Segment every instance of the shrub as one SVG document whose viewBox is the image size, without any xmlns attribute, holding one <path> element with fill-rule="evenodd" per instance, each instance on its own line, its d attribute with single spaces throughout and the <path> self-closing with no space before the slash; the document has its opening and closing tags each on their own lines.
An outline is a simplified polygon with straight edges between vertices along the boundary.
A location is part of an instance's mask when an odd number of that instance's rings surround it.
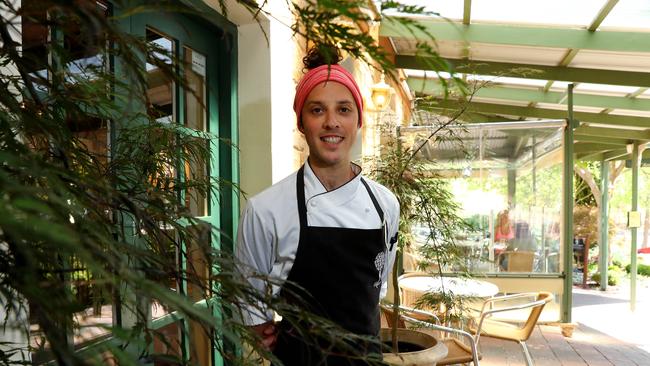
<svg viewBox="0 0 650 366">
<path fill-rule="evenodd" d="M 620 272 L 616 271 L 611 271 L 613 272 L 608 272 L 608 276 L 607 281 L 609 286 L 615 286 L 618 284 L 620 277 Z M 594 281 L 600 285 L 600 279 L 601 281 L 600 273 L 594 273 L 591 277 L 593 281 Z"/>
<path fill-rule="evenodd" d="M 621 261 L 616 259 L 615 258 L 612 262 L 612 266 L 618 267 L 618 268 L 622 269 L 624 268 Z"/>
<path fill-rule="evenodd" d="M 637 274 L 650 277 L 650 265 L 642 264 L 638 264 L 637 269 Z M 625 271 L 629 274 L 631 270 L 631 264 L 629 264 L 625 266 Z"/>
</svg>

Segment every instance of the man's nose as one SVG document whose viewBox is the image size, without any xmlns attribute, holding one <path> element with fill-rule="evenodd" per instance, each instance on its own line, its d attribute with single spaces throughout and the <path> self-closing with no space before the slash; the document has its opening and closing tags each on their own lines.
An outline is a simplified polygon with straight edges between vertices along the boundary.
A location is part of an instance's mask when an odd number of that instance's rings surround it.
<svg viewBox="0 0 650 366">
<path fill-rule="evenodd" d="M 327 111 L 325 120 L 324 127 L 330 129 L 339 127 L 339 125 L 338 116 L 333 112 L 328 112 Z"/>
</svg>

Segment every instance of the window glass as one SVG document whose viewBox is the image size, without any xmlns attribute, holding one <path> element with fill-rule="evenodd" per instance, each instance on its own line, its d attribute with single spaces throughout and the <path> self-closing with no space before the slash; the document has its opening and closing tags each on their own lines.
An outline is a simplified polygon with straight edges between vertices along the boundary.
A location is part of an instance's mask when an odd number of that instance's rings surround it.
<svg viewBox="0 0 650 366">
<path fill-rule="evenodd" d="M 171 66 L 173 68 L 172 57 L 174 50 L 174 43 L 171 39 L 156 31 L 147 27 L 146 34 L 146 40 L 157 47 L 158 51 L 150 55 L 147 59 L 146 66 L 148 87 L 147 91 L 148 105 L 148 114 L 161 123 L 170 123 L 174 120 L 176 103 L 174 103 L 175 89 L 174 83 L 170 76 Z"/>
<path fill-rule="evenodd" d="M 49 36 L 49 31 L 46 25 L 47 15 L 46 9 L 42 6 L 38 6 L 38 1 L 31 0 L 23 1 L 21 9 L 22 20 L 21 24 L 23 59 L 25 62 L 25 66 L 38 90 L 43 91 L 47 90 L 44 85 L 48 75 L 48 54 L 47 47 Z"/>
<path fill-rule="evenodd" d="M 183 91 L 184 99 L 185 120 L 183 125 L 194 130 L 204 132 L 206 131 L 206 88 L 205 84 L 206 66 L 206 56 L 188 47 L 184 47 L 184 73 L 187 84 L 187 88 Z M 194 216 L 204 216 L 208 215 L 207 208 L 207 196 L 196 189 L 188 188 L 185 193 L 186 206 Z M 188 158 L 185 162 L 185 177 L 198 182 L 207 178 L 207 162 L 202 159 L 196 154 L 188 154 Z M 207 140 L 204 145 L 207 149 Z"/>
<path fill-rule="evenodd" d="M 70 17 L 69 21 L 65 23 L 62 32 L 63 34 L 64 60 L 66 67 L 66 81 L 73 83 L 79 78 L 93 78 L 98 69 L 102 69 L 106 67 L 105 53 L 104 51 L 107 46 L 105 37 L 103 33 L 98 32 L 98 28 L 90 28 L 86 27 L 82 28 L 79 21 L 75 21 L 75 17 Z M 88 1 L 81 0 L 77 2 L 79 6 L 89 7 L 94 6 L 95 10 L 106 15 L 108 10 L 107 5 L 99 1 Z"/>
<path fill-rule="evenodd" d="M 211 226 L 206 223 L 202 223 L 195 226 L 193 231 L 194 235 L 192 239 L 186 242 L 186 266 L 188 282 L 187 287 L 187 292 L 188 296 L 192 301 L 196 302 L 208 299 L 212 294 L 210 290 L 210 275 L 212 266 L 211 257 L 211 243 L 210 239 L 211 231 Z M 209 366 L 211 364 L 212 344 L 212 339 L 211 332 L 206 329 L 201 323 L 191 320 L 189 322 L 190 353 L 191 352 L 190 358 L 192 363 Z"/>
<path fill-rule="evenodd" d="M 80 29 L 79 23 L 72 20 L 62 27 L 53 30 L 48 28 L 48 10 L 41 2 L 33 0 L 23 0 L 20 8 L 23 52 L 22 56 L 32 81 L 36 84 L 36 89 L 45 94 L 48 90 L 51 51 L 51 42 L 63 47 L 63 53 L 56 55 L 65 62 L 69 82 L 85 72 L 89 64 L 102 68 L 106 67 L 106 61 L 103 56 L 106 44 L 101 34 L 94 33 Z M 85 343 L 108 333 L 107 327 L 113 324 L 112 306 L 113 302 L 112 288 L 79 258 L 75 257 L 60 258 L 71 270 L 64 276 L 51 275 L 51 279 L 59 283 L 63 282 L 70 287 L 79 308 L 73 315 L 74 325 L 72 332 L 72 338 L 75 344 Z M 76 144 L 83 145 L 101 166 L 94 166 L 93 169 L 101 169 L 108 160 L 109 132 L 109 121 L 94 117 L 91 110 L 84 110 L 81 99 L 72 101 L 82 106 L 81 113 L 71 113 L 66 116 L 66 122 Z M 49 348 L 35 319 L 30 319 L 30 344 L 34 350 L 33 359 L 38 360 L 43 357 L 49 357 L 46 352 Z M 77 5 L 89 7 L 91 11 L 97 11 L 106 16 L 108 8 L 104 2 L 85 0 L 78 0 Z M 36 138 L 30 145 L 35 149 L 50 149 L 46 136 L 41 139 Z M 57 273 L 55 268 L 42 268 L 46 272 Z M 51 37 L 55 32 L 62 37 Z M 28 106 L 30 101 L 26 98 L 25 102 Z"/>
<path fill-rule="evenodd" d="M 185 76 L 187 83 L 187 89 L 184 93 L 185 97 L 185 126 L 200 131 L 206 131 L 205 120 L 206 115 L 205 102 L 205 84 L 206 62 L 206 56 L 185 46 L 185 70 Z"/>
<path fill-rule="evenodd" d="M 456 233 L 456 243 L 464 259 L 463 266 L 473 273 L 517 272 L 522 273 L 559 273 L 561 253 L 560 238 L 560 227 L 562 195 L 562 133 L 557 127 L 544 128 L 543 124 L 503 128 L 496 124 L 486 124 L 479 127 L 470 125 L 465 129 L 454 129 L 452 138 L 437 141 L 422 148 L 422 157 L 434 162 L 432 170 L 449 182 L 454 197 L 460 208 L 460 213 L 468 226 L 464 231 Z M 461 267 L 451 267 L 443 269 L 449 272 L 463 271 Z"/>
</svg>

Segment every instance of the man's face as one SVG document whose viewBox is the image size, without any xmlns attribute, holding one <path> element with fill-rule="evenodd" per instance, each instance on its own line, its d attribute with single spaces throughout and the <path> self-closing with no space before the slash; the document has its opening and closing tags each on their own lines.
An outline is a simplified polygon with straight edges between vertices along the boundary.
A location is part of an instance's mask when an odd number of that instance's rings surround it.
<svg viewBox="0 0 650 366">
<path fill-rule="evenodd" d="M 349 165 L 350 161 L 350 151 L 355 141 L 359 124 L 359 112 L 351 92 L 343 85 L 336 82 L 331 81 L 318 84 L 310 93 L 306 99 L 302 109 L 302 125 L 300 129 L 305 136 L 310 152 L 309 160 L 311 165 L 322 168 Z"/>
</svg>

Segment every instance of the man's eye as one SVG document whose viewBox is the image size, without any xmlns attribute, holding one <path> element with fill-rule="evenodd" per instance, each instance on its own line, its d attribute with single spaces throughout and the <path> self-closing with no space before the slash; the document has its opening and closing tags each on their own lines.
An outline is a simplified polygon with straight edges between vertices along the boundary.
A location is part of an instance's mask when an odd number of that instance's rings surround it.
<svg viewBox="0 0 650 366">
<path fill-rule="evenodd" d="M 323 109 L 319 107 L 314 107 L 316 108 L 312 108 L 311 112 L 315 114 L 319 114 L 322 113 Z"/>
<path fill-rule="evenodd" d="M 347 113 L 351 112 L 351 108 L 347 107 L 341 107 L 340 110 L 342 113 Z"/>
</svg>

